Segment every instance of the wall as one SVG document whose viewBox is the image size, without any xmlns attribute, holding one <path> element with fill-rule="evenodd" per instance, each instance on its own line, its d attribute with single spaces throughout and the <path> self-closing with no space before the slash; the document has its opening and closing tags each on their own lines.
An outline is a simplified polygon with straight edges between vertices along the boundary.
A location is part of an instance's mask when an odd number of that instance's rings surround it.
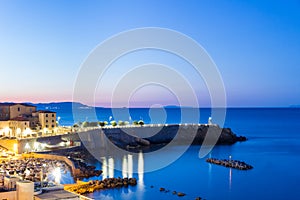
<svg viewBox="0 0 300 200">
<path fill-rule="evenodd" d="M 9 114 L 9 106 L 0 106 L 0 120 L 8 120 L 10 115 Z"/>
<path fill-rule="evenodd" d="M 17 191 L 10 191 L 8 192 L 0 192 L 0 200 L 4 199 L 11 200 L 17 200 Z"/>
<path fill-rule="evenodd" d="M 36 107 L 30 106 L 26 106 L 19 104 L 17 104 L 15 105 L 10 106 L 10 119 L 12 119 L 19 116 L 20 115 L 26 114 L 27 115 L 32 115 L 30 114 L 36 110 Z"/>
</svg>

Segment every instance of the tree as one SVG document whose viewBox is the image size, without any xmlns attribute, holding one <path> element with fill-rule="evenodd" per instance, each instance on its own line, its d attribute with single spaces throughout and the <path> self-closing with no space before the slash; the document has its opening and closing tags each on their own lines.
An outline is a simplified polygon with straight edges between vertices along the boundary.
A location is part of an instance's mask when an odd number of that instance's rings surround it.
<svg viewBox="0 0 300 200">
<path fill-rule="evenodd" d="M 143 126 L 144 125 L 144 121 L 143 120 L 139 120 L 138 123 L 139 125 Z"/>
<path fill-rule="evenodd" d="M 114 120 L 109 123 L 113 126 L 116 126 L 117 124 L 118 123 Z"/>
<path fill-rule="evenodd" d="M 139 124 L 137 120 L 135 120 L 131 123 L 134 125 L 139 125 Z"/>
<path fill-rule="evenodd" d="M 89 127 L 97 127 L 98 126 L 98 122 L 89 122 Z"/>
<path fill-rule="evenodd" d="M 125 125 L 125 122 L 121 120 L 119 120 L 118 123 L 119 126 L 121 126 Z"/>
<path fill-rule="evenodd" d="M 102 127 L 103 127 L 109 123 L 106 121 L 100 121 L 98 124 Z"/>
<path fill-rule="evenodd" d="M 82 123 L 82 127 L 85 128 L 89 126 L 89 122 L 85 121 Z"/>
</svg>

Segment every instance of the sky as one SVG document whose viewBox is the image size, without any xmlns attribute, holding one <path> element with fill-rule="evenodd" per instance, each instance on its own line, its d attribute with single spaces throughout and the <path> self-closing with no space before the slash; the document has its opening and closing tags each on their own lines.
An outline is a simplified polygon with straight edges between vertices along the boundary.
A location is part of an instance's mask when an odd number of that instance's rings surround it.
<svg viewBox="0 0 300 200">
<path fill-rule="evenodd" d="M 186 35 L 194 40 L 204 48 L 216 65 L 222 78 L 225 88 L 227 107 L 282 107 L 300 104 L 300 2 L 291 0 L 251 0 L 247 1 L 231 0 L 223 0 L 215 1 L 205 0 L 189 1 L 160 0 L 142 1 L 133 0 L 127 1 L 97 1 L 23 0 L 0 0 L 0 65 L 1 73 L 0 102 L 45 102 L 72 101 L 74 88 L 81 66 L 95 48 L 108 38 L 121 32 L 137 28 L 150 27 L 157 27 L 171 29 Z M 95 87 L 95 98 L 83 103 L 109 107 L 114 96 L 112 85 L 119 81 L 131 69 L 139 65 L 150 63 L 161 63 L 169 66 L 187 79 L 202 107 L 211 105 L 210 94 L 201 76 L 195 75 L 191 66 L 180 58 L 165 52 L 146 50 L 124 56 L 115 62 Z M 185 97 L 187 106 L 191 96 L 183 89 L 175 94 L 173 90 L 182 87 L 178 84 L 167 87 L 155 84 L 149 84 L 132 91 L 130 97 L 119 95 L 113 104 L 117 106 L 129 104 L 133 107 L 144 107 L 160 105 L 180 105 L 179 97 Z"/>
</svg>

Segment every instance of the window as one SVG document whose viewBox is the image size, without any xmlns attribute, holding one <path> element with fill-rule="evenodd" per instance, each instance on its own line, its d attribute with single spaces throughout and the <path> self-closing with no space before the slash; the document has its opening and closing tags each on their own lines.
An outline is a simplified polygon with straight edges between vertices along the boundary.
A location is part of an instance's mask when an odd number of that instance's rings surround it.
<svg viewBox="0 0 300 200">
<path fill-rule="evenodd" d="M 54 123 L 54 120 L 52 120 L 52 123 Z"/>
<path fill-rule="evenodd" d="M 52 117 L 54 117 L 54 114 L 52 114 Z"/>
<path fill-rule="evenodd" d="M 18 110 L 19 113 L 20 111 L 20 107 L 19 106 L 17 110 Z"/>
<path fill-rule="evenodd" d="M 25 121 L 24 125 L 26 126 L 27 124 Z"/>
<path fill-rule="evenodd" d="M 52 125 L 52 128 L 54 128 L 54 125 Z"/>
<path fill-rule="evenodd" d="M 48 128 L 48 125 L 46 125 L 46 128 Z"/>
<path fill-rule="evenodd" d="M 48 114 L 46 114 L 46 117 L 48 117 Z"/>
<path fill-rule="evenodd" d="M 46 123 L 48 123 L 48 120 L 46 120 Z"/>
</svg>

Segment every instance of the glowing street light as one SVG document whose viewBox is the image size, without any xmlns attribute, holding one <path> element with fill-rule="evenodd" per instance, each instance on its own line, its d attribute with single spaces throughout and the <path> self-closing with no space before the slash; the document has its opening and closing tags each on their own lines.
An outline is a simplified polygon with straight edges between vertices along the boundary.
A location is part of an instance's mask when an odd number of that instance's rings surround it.
<svg viewBox="0 0 300 200">
<path fill-rule="evenodd" d="M 29 143 L 26 143 L 25 148 L 27 152 L 30 150 L 30 146 Z"/>
<path fill-rule="evenodd" d="M 61 179 L 61 171 L 59 167 L 57 167 L 57 169 L 56 167 L 52 173 L 55 179 L 55 183 L 59 184 Z"/>
</svg>

